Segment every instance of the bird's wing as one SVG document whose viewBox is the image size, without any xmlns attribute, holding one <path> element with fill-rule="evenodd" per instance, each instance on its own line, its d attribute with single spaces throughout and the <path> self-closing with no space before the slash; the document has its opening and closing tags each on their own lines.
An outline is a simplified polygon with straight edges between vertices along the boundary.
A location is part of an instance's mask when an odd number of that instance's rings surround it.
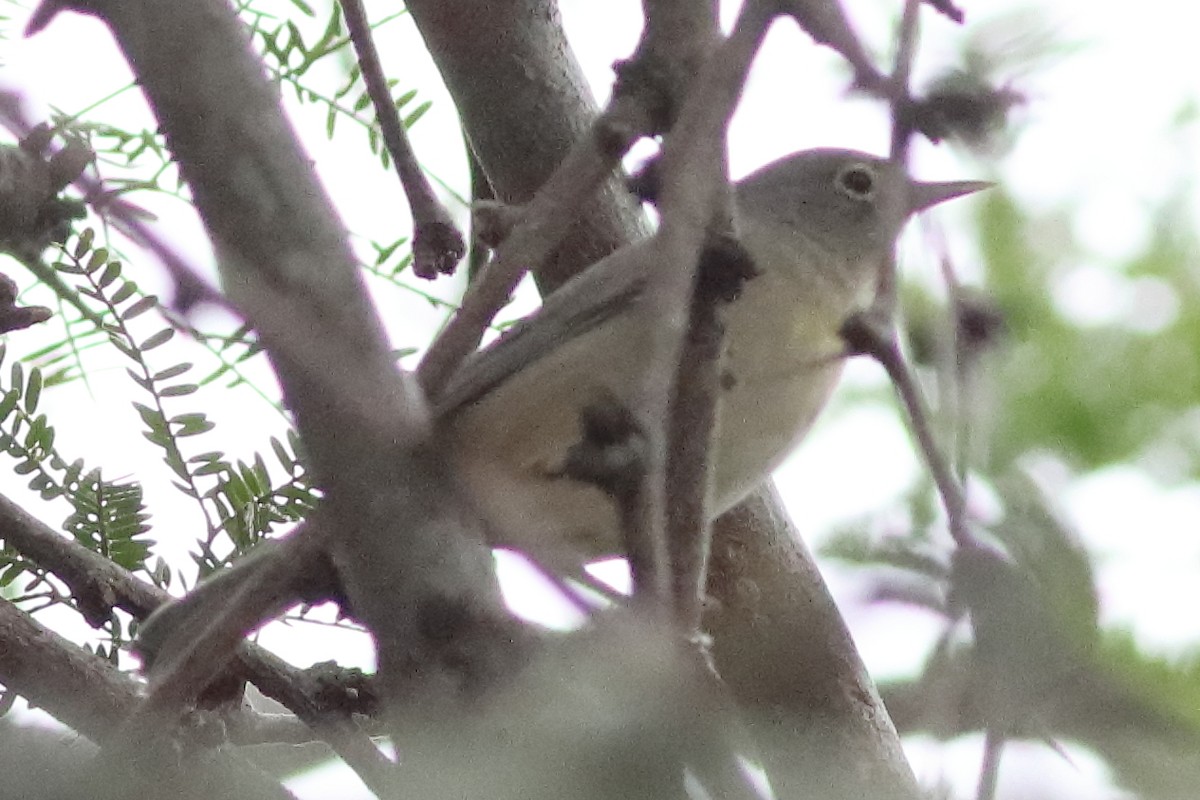
<svg viewBox="0 0 1200 800">
<path fill-rule="evenodd" d="M 540 309 L 507 331 L 493 344 L 471 356 L 454 375 L 445 389 L 434 401 L 437 418 L 445 418 L 464 406 L 472 403 L 553 350 L 592 331 L 633 308 L 645 290 L 648 246 L 643 242 L 622 249 L 588 268 L 548 297 Z"/>
</svg>

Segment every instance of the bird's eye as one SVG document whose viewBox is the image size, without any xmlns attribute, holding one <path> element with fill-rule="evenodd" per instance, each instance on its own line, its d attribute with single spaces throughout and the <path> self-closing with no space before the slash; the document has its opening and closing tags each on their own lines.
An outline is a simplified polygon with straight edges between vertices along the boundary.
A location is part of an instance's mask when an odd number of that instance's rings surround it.
<svg viewBox="0 0 1200 800">
<path fill-rule="evenodd" d="M 852 198 L 859 200 L 869 200 L 873 196 L 875 187 L 875 174 L 873 169 L 867 165 L 861 163 L 847 166 L 838 174 L 836 181 L 838 188 Z"/>
</svg>

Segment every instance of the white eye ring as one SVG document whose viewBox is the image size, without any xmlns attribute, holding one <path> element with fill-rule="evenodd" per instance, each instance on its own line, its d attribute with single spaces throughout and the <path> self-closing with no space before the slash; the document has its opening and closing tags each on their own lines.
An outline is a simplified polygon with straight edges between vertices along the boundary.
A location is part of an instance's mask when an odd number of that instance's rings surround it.
<svg viewBox="0 0 1200 800">
<path fill-rule="evenodd" d="M 875 193 L 876 181 L 876 172 L 871 166 L 865 163 L 854 163 L 843 168 L 838 174 L 835 180 L 837 188 L 852 199 L 866 201 L 872 199 Z"/>
</svg>

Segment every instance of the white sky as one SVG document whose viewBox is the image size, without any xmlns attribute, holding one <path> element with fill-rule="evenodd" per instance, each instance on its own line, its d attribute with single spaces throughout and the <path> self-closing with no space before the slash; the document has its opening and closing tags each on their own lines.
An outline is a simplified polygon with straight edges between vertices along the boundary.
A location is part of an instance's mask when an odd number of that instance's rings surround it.
<svg viewBox="0 0 1200 800">
<path fill-rule="evenodd" d="M 1066 314 L 1084 324 L 1123 318 L 1128 285 L 1110 266 L 1138 248 L 1150 231 L 1146 207 L 1197 176 L 1200 165 L 1200 127 L 1166 135 L 1167 124 L 1200 95 L 1200 74 L 1193 59 L 1195 30 L 1200 30 L 1200 6 L 1168 0 L 1144 0 L 1136 5 L 1076 0 L 1020 4 L 1006 0 L 963 1 L 969 24 L 963 31 L 927 12 L 917 79 L 951 63 L 965 36 L 985 28 L 1003 30 L 1013 43 L 1047 32 L 1079 45 L 1071 53 L 1012 79 L 1031 101 L 1018 115 L 1025 125 L 1013 151 L 997 164 L 978 162 L 927 146 L 917 147 L 915 173 L 925 179 L 995 177 L 1032 213 L 1049 215 L 1079 204 L 1069 223 L 1092 257 L 1065 275 L 1055 299 Z M 1179 611 L 1197 605 L 1200 486 L 1164 488 L 1136 470 L 1113 468 L 1066 484 L 1060 500 L 1097 555 L 1105 624 L 1133 627 L 1139 642 L 1167 653 L 1200 640 L 1195 620 Z M 738 176 L 793 150 L 822 144 L 883 152 L 887 120 L 873 103 L 842 98 L 845 76 L 834 54 L 811 43 L 786 22 L 771 32 L 730 132 L 732 171 Z M 913 481 L 919 468 L 892 408 L 858 407 L 828 416 L 777 475 L 800 528 L 815 545 L 832 526 L 896 497 Z M 91 393 L 80 384 L 47 394 L 42 406 L 59 428 L 59 447 L 105 467 L 107 476 L 136 475 L 145 482 L 163 552 L 182 554 L 199 528 L 195 512 L 170 489 L 156 451 L 141 438 L 120 359 L 91 374 Z M 49 31 L 30 41 L 5 41 L 0 82 L 71 113 L 127 83 L 128 75 L 106 32 L 92 20 L 64 13 Z M 361 155 L 361 132 L 327 143 L 321 110 L 292 105 L 299 128 L 341 213 L 354 232 L 388 240 L 408 219 L 396 181 Z M 436 103 L 414 131 L 414 144 L 429 169 L 454 187 L 466 187 L 465 172 L 453 111 L 409 22 L 401 19 L 378 33 L 388 72 Z M 828 564 L 825 572 L 849 618 L 867 664 L 880 677 L 917 670 L 937 627 L 933 620 L 897 609 L 863 608 L 853 572 Z M 638 35 L 640 4 L 632 0 L 562 0 L 564 17 L 580 59 L 601 98 L 608 92 L 611 61 L 628 55 Z M 282 430 L 271 411 L 244 391 L 212 391 L 203 399 L 220 426 L 200 450 L 267 450 L 265 434 Z M 417 296 L 380 289 L 397 345 L 419 344 L 442 316 Z M 918 741 L 909 749 L 922 776 L 932 779 L 950 764 L 955 786 L 964 791 L 974 778 L 978 741 L 942 748 Z M 314 628 L 301 626 L 301 637 L 273 631 L 263 642 L 302 664 L 336 655 L 351 661 L 370 658 L 361 641 L 346 637 L 316 654 L 310 645 Z M 1103 769 L 1084 754 L 1072 754 L 1080 772 L 1036 748 L 1027 756 L 1051 785 L 1058 769 L 1076 790 L 1103 785 Z M 201 264 L 212 260 L 190 207 L 169 201 L 154 207 L 171 233 Z M 887 51 L 893 0 L 846 0 L 868 43 Z M 128 123 L 129 114 L 145 114 L 134 92 L 127 92 L 90 117 Z M 131 272 L 142 286 L 164 285 L 148 261 L 137 261 Z M 882 379 L 871 365 L 855 364 L 848 375 L 851 383 L 874 384 Z M 952 234 L 970 200 L 948 206 L 939 217 Z M 951 235 L 953 254 L 970 271 L 972 243 Z M 7 470 L 0 469 L 0 487 L 19 500 L 29 496 Z M 11 336 L 13 351 L 33 350 L 41 332 Z M 372 18 L 392 12 L 394 3 L 368 2 Z M 432 291 L 452 297 L 453 281 L 442 281 Z M 61 505 L 46 516 L 56 526 L 64 513 Z M 528 604 L 544 608 L 544 601 L 525 592 Z M 84 60 L 64 58 L 63 52 L 87 52 Z M 6 271 L 23 281 L 16 265 Z"/>
</svg>

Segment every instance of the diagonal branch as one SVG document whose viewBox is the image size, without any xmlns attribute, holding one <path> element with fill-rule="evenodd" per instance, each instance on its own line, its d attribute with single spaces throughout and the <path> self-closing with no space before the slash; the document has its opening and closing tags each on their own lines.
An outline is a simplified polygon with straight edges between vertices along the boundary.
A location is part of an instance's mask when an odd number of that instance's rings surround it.
<svg viewBox="0 0 1200 800">
<path fill-rule="evenodd" d="M 41 625 L 7 601 L 0 601 L 0 676 L 7 689 L 18 693 L 100 745 L 110 741 L 130 710 L 138 704 L 141 685 L 103 659 L 83 649 Z M 183 766 L 175 758 L 145 759 L 141 763 L 162 790 L 182 800 L 200 800 L 205 797 L 293 798 L 291 794 L 231 750 L 221 750 L 208 759 Z M 105 783 L 129 780 L 122 768 L 99 774 L 105 790 L 117 788 Z M 215 721 L 192 728 L 190 733 L 202 740 L 206 730 L 220 739 L 222 726 Z"/>
<path fill-rule="evenodd" d="M 114 608 L 119 608 L 139 620 L 145 620 L 157 609 L 173 600 L 166 592 L 137 578 L 111 561 L 54 531 L 0 494 L 0 538 L 24 556 L 52 573 L 66 584 L 89 625 L 106 622 Z M 372 769 L 371 763 L 382 757 L 353 720 L 336 708 L 330 708 L 306 674 L 255 645 L 242 643 L 231 666 L 235 675 L 253 683 L 266 695 L 285 705 L 361 774 Z M 128 712 L 129 704 L 122 707 L 122 717 Z"/>
<path fill-rule="evenodd" d="M 662 153 L 657 194 L 662 223 L 652 242 L 656 267 L 648 276 L 646 302 L 633 311 L 652 332 L 650 365 L 632 410 L 648 443 L 639 524 L 641 537 L 653 544 L 643 546 L 645 552 L 661 554 L 661 566 L 641 570 L 651 582 L 647 587 L 635 586 L 635 594 L 646 589 L 665 599 L 669 595 L 673 579 L 668 558 L 667 507 L 669 431 L 676 401 L 676 376 L 683 366 L 681 361 L 702 247 L 714 219 L 731 216 L 721 205 L 728 197 L 724 131 L 740 96 L 744 77 L 773 16 L 758 0 L 751 0 L 744 8 L 732 33 L 707 61 L 690 89 Z M 694 526 L 690 533 L 700 551 L 707 551 L 706 481 L 687 487 L 697 495 L 698 517 L 675 521 L 683 528 Z M 699 444 L 692 454 L 702 466 L 707 460 L 707 444 L 713 413 L 709 407 L 707 428 L 687 433 Z M 698 575 L 685 579 L 699 590 L 703 579 Z M 703 560 L 691 557 L 684 560 L 702 570 Z M 683 473 L 691 470 L 676 457 L 674 466 Z M 710 403 L 716 403 L 716 393 L 709 392 Z M 681 603 L 691 606 L 691 599 L 678 598 Z M 678 532 L 677 541 L 689 532 Z"/>
</svg>

